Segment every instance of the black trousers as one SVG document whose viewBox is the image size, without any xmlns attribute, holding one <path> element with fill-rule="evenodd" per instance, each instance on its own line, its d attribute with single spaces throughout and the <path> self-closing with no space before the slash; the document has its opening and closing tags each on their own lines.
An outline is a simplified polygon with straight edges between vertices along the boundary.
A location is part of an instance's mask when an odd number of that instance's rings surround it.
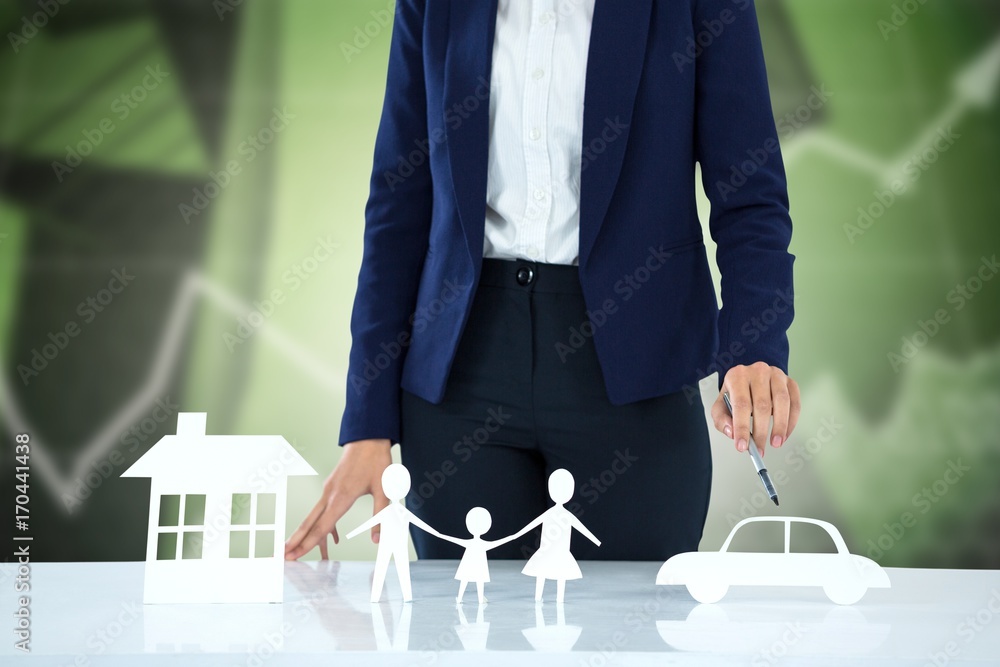
<svg viewBox="0 0 1000 667">
<path fill-rule="evenodd" d="M 485 259 L 480 283 L 441 404 L 432 404 L 404 390 L 402 398 L 401 459 L 412 475 L 406 506 L 441 532 L 458 537 L 470 537 L 464 520 L 471 507 L 484 506 L 492 515 L 492 528 L 483 535 L 488 541 L 513 534 L 553 504 L 547 493 L 547 477 L 554 469 L 565 468 L 575 476 L 575 495 L 566 505 L 603 544 L 599 547 L 574 531 L 571 550 L 578 559 L 663 560 L 678 552 L 698 550 L 708 507 L 712 469 L 707 423 L 700 397 L 691 402 L 680 392 L 621 406 L 609 403 L 594 346 L 576 266 Z M 463 549 L 410 526 L 418 558 L 461 558 Z M 488 552 L 490 558 L 527 558 L 537 547 L 541 531 L 537 530 Z"/>
</svg>

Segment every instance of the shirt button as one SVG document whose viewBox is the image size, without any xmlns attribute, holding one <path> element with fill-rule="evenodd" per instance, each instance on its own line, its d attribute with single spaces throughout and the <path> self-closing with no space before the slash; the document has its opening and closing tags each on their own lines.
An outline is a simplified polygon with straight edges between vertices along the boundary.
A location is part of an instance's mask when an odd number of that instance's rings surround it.
<svg viewBox="0 0 1000 667">
<path fill-rule="evenodd" d="M 546 195 L 545 191 L 539 188 L 534 191 L 534 198 L 537 200 L 542 200 L 544 199 Z"/>
<path fill-rule="evenodd" d="M 532 140 L 536 140 L 540 139 L 541 135 L 541 131 L 537 128 L 533 128 L 530 132 L 529 136 Z"/>
<path fill-rule="evenodd" d="M 545 75 L 545 70 L 541 68 L 538 68 L 533 71 L 533 78 L 537 80 L 542 79 Z"/>
<path fill-rule="evenodd" d="M 532 259 L 536 259 L 539 257 L 540 253 L 537 247 L 531 245 L 527 250 L 528 256 Z"/>
<path fill-rule="evenodd" d="M 539 22 L 542 24 L 546 24 L 550 22 L 554 17 L 553 12 L 544 12 L 539 17 Z"/>
</svg>

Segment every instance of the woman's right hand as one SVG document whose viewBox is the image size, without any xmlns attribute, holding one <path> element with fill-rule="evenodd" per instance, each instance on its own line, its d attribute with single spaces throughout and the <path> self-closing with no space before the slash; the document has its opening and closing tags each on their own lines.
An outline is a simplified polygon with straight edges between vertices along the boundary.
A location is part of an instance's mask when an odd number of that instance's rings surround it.
<svg viewBox="0 0 1000 667">
<path fill-rule="evenodd" d="M 381 488 L 381 476 L 386 467 L 391 464 L 391 441 L 387 439 L 354 441 L 344 445 L 341 459 L 323 484 L 322 496 L 310 513 L 285 544 L 285 560 L 294 560 L 306 554 L 314 547 L 319 545 L 322 559 L 328 559 L 327 535 L 332 534 L 335 544 L 340 542 L 336 524 L 361 495 L 373 495 L 373 515 L 385 508 L 389 503 Z M 378 543 L 380 526 L 374 526 L 371 531 L 372 541 Z"/>
</svg>

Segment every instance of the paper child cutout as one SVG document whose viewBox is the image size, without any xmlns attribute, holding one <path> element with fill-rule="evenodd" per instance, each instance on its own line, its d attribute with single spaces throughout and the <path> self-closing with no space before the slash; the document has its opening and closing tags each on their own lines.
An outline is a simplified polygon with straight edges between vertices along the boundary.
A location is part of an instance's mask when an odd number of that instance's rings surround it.
<svg viewBox="0 0 1000 667">
<path fill-rule="evenodd" d="M 394 463 L 386 467 L 382 475 L 381 481 L 384 494 L 391 501 L 389 505 L 349 533 L 346 538 L 350 539 L 376 525 L 381 525 L 370 600 L 374 603 L 379 601 L 388 567 L 390 558 L 394 559 L 404 602 L 411 602 L 412 596 L 409 569 L 409 540 L 408 525 L 412 523 L 430 534 L 443 538 L 441 534 L 407 509 L 401 501 L 409 491 L 411 482 L 408 470 L 402 464 Z"/>
<path fill-rule="evenodd" d="M 498 540 L 488 541 L 482 539 L 481 535 L 489 530 L 492 524 L 492 517 L 487 509 L 476 506 L 467 513 L 466 525 L 473 538 L 463 539 L 439 534 L 442 539 L 466 548 L 458 567 L 455 578 L 461 582 L 456 602 L 462 603 L 468 582 L 476 582 L 479 604 L 485 604 L 487 600 L 484 594 L 484 584 L 490 581 L 487 556 L 485 552 L 517 538 L 530 529 L 525 528 L 515 534 Z"/>
<path fill-rule="evenodd" d="M 567 469 L 557 469 L 549 476 L 548 483 L 549 496 L 556 503 L 518 533 L 516 537 L 540 524 L 542 528 L 540 547 L 531 557 L 522 570 L 523 574 L 536 577 L 536 588 L 535 601 L 541 602 L 545 579 L 554 579 L 557 583 L 557 602 L 562 603 L 564 599 L 565 581 L 582 578 L 582 573 L 570 550 L 570 541 L 572 529 L 576 529 L 599 547 L 601 542 L 563 505 L 573 497 L 575 482 L 572 475 Z"/>
</svg>

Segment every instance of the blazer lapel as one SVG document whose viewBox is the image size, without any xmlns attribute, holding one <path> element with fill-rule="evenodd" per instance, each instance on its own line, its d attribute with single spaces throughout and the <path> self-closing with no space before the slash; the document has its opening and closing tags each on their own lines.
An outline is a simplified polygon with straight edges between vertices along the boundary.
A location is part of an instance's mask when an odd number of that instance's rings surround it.
<svg viewBox="0 0 1000 667">
<path fill-rule="evenodd" d="M 596 0 L 586 70 L 582 145 L 586 167 L 581 175 L 580 242 L 580 266 L 588 259 L 610 203 L 623 161 L 636 94 L 644 60 L 651 16 L 652 0 Z M 480 267 L 484 235 L 489 146 L 489 95 L 498 0 L 455 0 L 450 2 L 449 39 L 445 64 L 443 93 L 445 110 L 465 109 L 464 115 L 451 114 L 445 124 L 449 156 L 459 215 L 474 266 Z"/>
<path fill-rule="evenodd" d="M 473 264 L 478 274 L 481 263 L 485 230 L 485 218 L 489 147 L 489 83 L 491 79 L 492 55 L 498 0 L 449 0 L 449 25 L 443 89 L 447 143 L 457 207 Z"/>
<path fill-rule="evenodd" d="M 586 264 L 607 212 L 620 172 L 628 141 L 633 109 L 645 57 L 651 16 L 652 0 L 596 0 L 586 74 L 583 126 L 583 165 L 580 187 L 580 238 L 579 263 L 581 267 Z"/>
</svg>

